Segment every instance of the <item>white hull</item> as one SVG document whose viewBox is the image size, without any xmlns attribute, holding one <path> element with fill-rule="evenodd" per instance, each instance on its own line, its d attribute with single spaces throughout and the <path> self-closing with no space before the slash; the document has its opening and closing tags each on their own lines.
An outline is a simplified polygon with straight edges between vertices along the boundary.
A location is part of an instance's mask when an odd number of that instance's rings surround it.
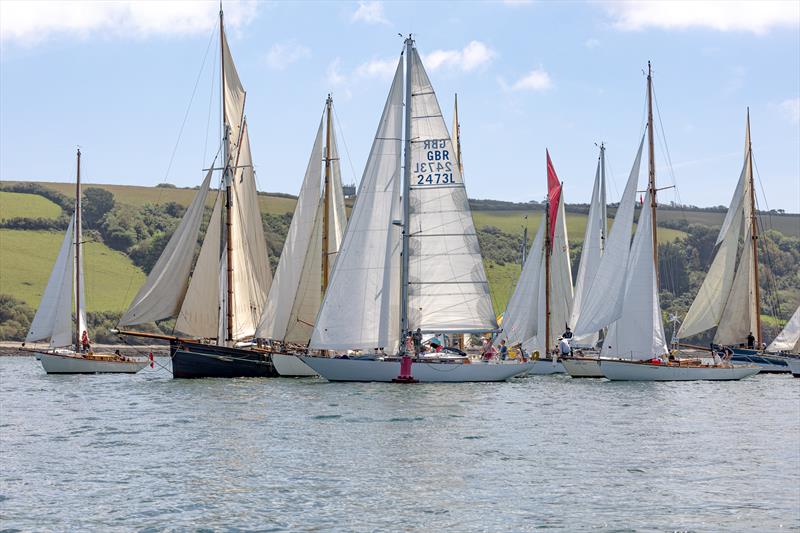
<svg viewBox="0 0 800 533">
<path fill-rule="evenodd" d="M 296 355 L 273 353 L 271 357 L 274 368 L 282 377 L 310 377 L 319 375 L 314 370 L 307 365 Z"/>
<path fill-rule="evenodd" d="M 787 357 L 787 363 L 792 374 L 795 378 L 800 378 L 800 356 L 795 356 L 793 357 Z"/>
<path fill-rule="evenodd" d="M 574 378 L 603 378 L 604 374 L 600 368 L 599 359 L 597 358 L 568 358 L 561 361 L 567 373 Z"/>
<path fill-rule="evenodd" d="M 136 373 L 148 365 L 149 361 L 142 359 L 135 359 L 124 361 L 117 358 L 99 359 L 90 359 L 74 354 L 69 355 L 39 352 L 37 356 L 47 374 L 68 374 L 109 373 Z"/>
<path fill-rule="evenodd" d="M 505 364 L 478 362 L 468 364 L 458 363 L 412 362 L 411 376 L 419 382 L 488 382 L 505 381 L 530 370 L 530 365 L 525 363 Z M 323 377 L 330 381 L 385 382 L 391 382 L 397 378 L 400 373 L 400 361 L 346 359 L 300 356 L 301 359 Z"/>
<path fill-rule="evenodd" d="M 626 361 L 600 360 L 600 368 L 604 376 L 610 380 L 631 381 L 684 381 L 711 380 L 716 381 L 739 380 L 756 374 L 761 370 L 757 367 L 735 366 L 718 367 L 712 366 L 675 366 L 663 364 L 659 365 Z"/>
<path fill-rule="evenodd" d="M 528 373 L 528 375 L 544 375 L 561 374 L 566 373 L 566 369 L 560 361 L 554 361 L 547 359 L 539 359 L 541 360 L 530 361 L 531 368 Z"/>
</svg>

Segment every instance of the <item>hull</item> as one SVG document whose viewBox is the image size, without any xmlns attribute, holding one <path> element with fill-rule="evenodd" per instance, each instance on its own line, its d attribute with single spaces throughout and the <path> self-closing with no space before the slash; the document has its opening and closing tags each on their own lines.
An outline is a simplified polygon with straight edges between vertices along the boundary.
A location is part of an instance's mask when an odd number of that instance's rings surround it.
<svg viewBox="0 0 800 533">
<path fill-rule="evenodd" d="M 567 373 L 574 378 L 603 378 L 604 375 L 600 367 L 600 363 L 598 358 L 566 358 L 561 361 Z"/>
<path fill-rule="evenodd" d="M 529 371 L 531 366 L 525 363 L 513 364 L 504 364 L 477 362 L 473 364 L 436 362 L 412 362 L 411 374 L 417 382 L 448 382 L 452 383 L 467 382 L 492 382 L 505 381 Z M 400 361 L 393 361 L 325 358 L 323 357 L 299 356 L 302 360 L 324 378 L 330 381 L 381 382 L 392 382 L 400 375 Z"/>
<path fill-rule="evenodd" d="M 734 365 L 726 367 L 702 366 L 688 366 L 656 365 L 645 363 L 622 361 L 602 360 L 599 365 L 604 376 L 610 380 L 627 381 L 696 381 L 701 380 L 722 381 L 739 380 L 759 373 L 759 367 L 738 366 Z"/>
<path fill-rule="evenodd" d="M 268 354 L 247 349 L 241 349 L 196 343 L 189 343 L 182 342 L 171 345 L 173 377 L 180 379 L 210 378 L 265 377 L 278 377 L 277 373 Z"/>
<path fill-rule="evenodd" d="M 86 358 L 75 354 L 61 354 L 38 352 L 37 357 L 47 374 L 86 374 L 109 373 L 126 373 L 135 374 L 149 364 L 148 360 L 139 359 L 125 360 L 110 357 L 105 359 Z"/>
<path fill-rule="evenodd" d="M 785 358 L 764 354 L 751 350 L 735 349 L 730 361 L 735 365 L 756 365 L 761 369 L 761 373 L 789 373 L 790 369 Z"/>
<path fill-rule="evenodd" d="M 790 371 L 795 378 L 800 378 L 800 356 L 793 357 L 787 357 L 786 359 L 788 367 Z"/>
<path fill-rule="evenodd" d="M 534 361 L 530 361 L 530 369 L 527 375 L 543 375 L 562 374 L 567 372 L 561 361 L 554 361 L 547 359 L 541 359 Z"/>
<path fill-rule="evenodd" d="M 298 356 L 290 354 L 272 353 L 271 358 L 276 371 L 281 377 L 311 377 L 319 375 L 315 371 L 303 362 Z"/>
</svg>

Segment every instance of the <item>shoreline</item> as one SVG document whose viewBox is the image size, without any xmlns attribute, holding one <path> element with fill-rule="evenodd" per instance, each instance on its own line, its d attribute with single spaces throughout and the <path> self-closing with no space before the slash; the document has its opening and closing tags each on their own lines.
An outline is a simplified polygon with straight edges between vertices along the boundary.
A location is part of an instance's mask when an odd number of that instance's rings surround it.
<svg viewBox="0 0 800 533">
<path fill-rule="evenodd" d="M 169 356 L 169 345 L 160 344 L 158 345 L 140 345 L 118 344 L 93 344 L 92 349 L 100 354 L 105 352 L 112 353 L 118 349 L 122 355 L 137 356 L 148 355 L 151 351 L 154 356 Z M 15 356 L 32 357 L 35 355 L 28 350 L 38 348 L 47 349 L 49 345 L 43 344 L 35 344 L 27 345 L 25 350 L 21 350 L 23 343 L 16 341 L 2 341 L 0 344 L 0 357 L 7 356 Z"/>
</svg>

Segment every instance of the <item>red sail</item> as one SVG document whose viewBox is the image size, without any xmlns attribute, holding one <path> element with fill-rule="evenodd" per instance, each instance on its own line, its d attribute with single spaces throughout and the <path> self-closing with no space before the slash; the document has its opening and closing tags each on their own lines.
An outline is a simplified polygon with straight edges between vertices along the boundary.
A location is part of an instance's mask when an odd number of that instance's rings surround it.
<svg viewBox="0 0 800 533">
<path fill-rule="evenodd" d="M 560 200 L 562 185 L 559 181 L 558 177 L 556 173 L 549 155 L 549 151 L 546 151 L 547 159 L 548 196 L 549 210 L 549 238 L 551 251 L 553 246 L 554 232 L 557 222 L 558 207 Z"/>
</svg>

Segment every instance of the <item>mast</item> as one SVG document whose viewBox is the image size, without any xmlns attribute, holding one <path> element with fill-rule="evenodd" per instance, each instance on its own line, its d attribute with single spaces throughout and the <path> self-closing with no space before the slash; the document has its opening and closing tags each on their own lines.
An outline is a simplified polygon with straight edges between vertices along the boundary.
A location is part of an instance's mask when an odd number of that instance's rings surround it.
<svg viewBox="0 0 800 533">
<path fill-rule="evenodd" d="M 224 35 L 223 12 L 220 5 L 220 47 L 221 69 L 221 86 L 223 141 L 223 174 L 225 182 L 226 200 L 226 232 L 225 237 L 227 254 L 226 299 L 227 333 L 226 340 L 230 341 L 233 337 L 233 285 L 232 281 L 233 273 L 232 212 L 232 196 L 229 157 L 229 129 L 225 117 L 225 70 L 224 47 Z"/>
<path fill-rule="evenodd" d="M 401 314 L 400 334 L 401 342 L 400 353 L 406 355 L 406 337 L 409 328 L 408 319 L 408 311 L 409 259 L 410 203 L 409 199 L 411 178 L 411 110 L 412 91 L 411 86 L 412 49 L 414 42 L 410 34 L 405 41 L 406 67 L 405 76 L 405 144 L 402 198 L 403 216 L 401 283 Z"/>
<path fill-rule="evenodd" d="M 650 196 L 650 205 L 652 221 L 652 234 L 653 260 L 656 276 L 656 285 L 657 291 L 659 286 L 658 242 L 657 237 L 656 210 L 657 205 L 656 194 L 656 184 L 654 146 L 654 131 L 652 101 L 652 79 L 651 64 L 648 60 L 647 89 L 647 105 L 648 119 L 647 126 L 648 136 L 649 160 L 648 164 L 649 170 L 649 177 L 648 192 Z"/>
<path fill-rule="evenodd" d="M 605 148 L 604 143 L 601 142 L 600 149 L 600 183 L 601 213 L 602 221 L 601 225 L 600 248 L 602 254 L 605 249 L 605 245 L 607 230 L 606 192 L 605 159 Z"/>
<path fill-rule="evenodd" d="M 323 195 L 323 201 L 324 205 L 323 210 L 322 247 L 322 295 L 326 292 L 328 284 L 329 262 L 330 253 L 329 246 L 330 202 L 330 181 L 332 161 L 331 152 L 331 137 L 332 120 L 331 116 L 332 98 L 329 93 L 326 103 L 326 111 L 327 115 L 326 124 L 326 140 L 325 165 Z"/>
<path fill-rule="evenodd" d="M 551 276 L 550 267 L 551 246 L 552 244 L 550 236 L 550 201 L 549 196 L 545 206 L 545 337 L 544 342 L 545 354 L 548 355 L 550 351 L 549 347 L 550 331 L 550 280 Z"/>
<path fill-rule="evenodd" d="M 746 135 L 748 144 L 747 148 L 750 195 L 751 219 L 751 239 L 753 263 L 754 281 L 753 289 L 755 298 L 754 298 L 756 325 L 756 334 L 759 350 L 762 345 L 762 333 L 760 312 L 761 308 L 759 276 L 758 245 L 758 229 L 753 170 L 752 151 L 752 145 L 750 135 L 750 124 L 749 107 L 747 107 L 747 114 Z"/>
<path fill-rule="evenodd" d="M 463 167 L 461 155 L 460 127 L 460 123 L 458 117 L 458 106 L 457 93 L 455 94 L 454 111 L 454 135 L 456 143 L 456 162 L 460 171 L 463 175 Z"/>
<path fill-rule="evenodd" d="M 81 261 L 80 257 L 81 251 L 81 197 L 80 168 L 81 153 L 78 147 L 77 154 L 76 191 L 76 200 L 75 223 L 74 235 L 75 243 L 75 299 L 76 303 L 75 328 L 76 351 L 80 352 L 81 348 L 81 304 L 80 298 L 81 290 L 80 282 L 81 280 L 80 269 Z"/>
</svg>

